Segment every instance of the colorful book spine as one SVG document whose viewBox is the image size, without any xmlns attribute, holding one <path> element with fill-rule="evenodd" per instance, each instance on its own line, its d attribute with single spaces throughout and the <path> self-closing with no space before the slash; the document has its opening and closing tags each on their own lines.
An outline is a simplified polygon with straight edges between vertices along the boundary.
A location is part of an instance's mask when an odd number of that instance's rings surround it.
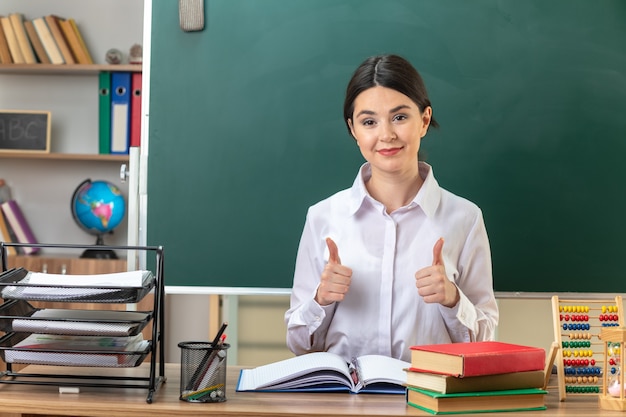
<svg viewBox="0 0 626 417">
<path fill-rule="evenodd" d="M 13 231 L 14 232 L 19 243 L 27 244 L 30 243 L 34 244 L 38 243 L 18 203 L 14 200 L 10 200 L 1 204 L 1 207 L 7 221 Z M 39 252 L 39 247 L 23 247 L 24 254 L 29 255 Z"/>
</svg>

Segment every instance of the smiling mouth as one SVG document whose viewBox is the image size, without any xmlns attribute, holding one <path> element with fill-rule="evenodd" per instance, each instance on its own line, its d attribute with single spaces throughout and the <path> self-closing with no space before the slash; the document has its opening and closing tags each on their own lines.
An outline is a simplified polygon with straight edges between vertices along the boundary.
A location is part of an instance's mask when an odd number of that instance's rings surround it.
<svg viewBox="0 0 626 417">
<path fill-rule="evenodd" d="M 391 156 L 396 154 L 402 150 L 402 147 L 397 147 L 399 148 L 392 148 L 382 149 L 378 150 L 378 153 L 384 156 Z"/>
</svg>

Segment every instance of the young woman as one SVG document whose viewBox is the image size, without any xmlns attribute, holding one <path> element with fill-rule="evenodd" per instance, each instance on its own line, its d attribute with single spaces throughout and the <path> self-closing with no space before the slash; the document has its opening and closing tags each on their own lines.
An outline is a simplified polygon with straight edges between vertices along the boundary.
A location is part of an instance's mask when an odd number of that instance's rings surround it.
<svg viewBox="0 0 626 417">
<path fill-rule="evenodd" d="M 413 66 L 403 58 L 395 55 L 369 57 L 358 67 L 348 85 L 344 105 L 344 119 L 366 162 L 361 168 L 351 188 L 341 191 L 309 208 L 297 256 L 290 308 L 285 314 L 288 347 L 297 355 L 315 351 L 330 351 L 343 356 L 346 360 L 366 354 L 379 354 L 410 361 L 410 345 L 493 340 L 498 318 L 498 310 L 493 291 L 490 247 L 481 211 L 476 205 L 441 188 L 435 179 L 432 167 L 418 159 L 420 145 L 430 126 L 437 126 L 423 80 Z"/>
</svg>

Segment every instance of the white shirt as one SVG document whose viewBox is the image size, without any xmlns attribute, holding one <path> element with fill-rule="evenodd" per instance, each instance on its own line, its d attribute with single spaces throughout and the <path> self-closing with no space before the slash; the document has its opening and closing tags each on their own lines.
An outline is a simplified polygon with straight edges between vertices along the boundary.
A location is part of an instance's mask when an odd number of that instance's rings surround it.
<svg viewBox="0 0 626 417">
<path fill-rule="evenodd" d="M 493 291 L 491 253 L 481 210 L 474 204 L 439 187 L 428 164 L 419 162 L 419 170 L 424 182 L 416 196 L 408 205 L 388 214 L 382 204 L 372 198 L 364 185 L 371 175 L 369 163 L 363 165 L 351 188 L 341 191 L 309 208 L 297 255 L 290 308 L 285 314 L 288 347 L 297 355 L 315 351 L 331 351 L 348 360 L 366 354 L 379 354 L 410 361 L 410 345 L 493 340 L 498 319 L 498 309 Z M 443 255 L 446 273 L 459 289 L 460 301 L 454 308 L 425 303 L 417 293 L 415 272 L 433 264 L 433 245 L 440 237 L 444 237 Z M 314 299 L 323 269 L 329 259 L 325 237 L 330 237 L 336 242 L 342 264 L 352 269 L 351 285 L 343 301 L 322 307 Z"/>
</svg>

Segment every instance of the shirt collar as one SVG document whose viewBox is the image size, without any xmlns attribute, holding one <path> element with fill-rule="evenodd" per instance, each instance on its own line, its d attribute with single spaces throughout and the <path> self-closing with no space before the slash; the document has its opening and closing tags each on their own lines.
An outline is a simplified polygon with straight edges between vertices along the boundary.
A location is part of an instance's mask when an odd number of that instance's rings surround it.
<svg viewBox="0 0 626 417">
<path fill-rule="evenodd" d="M 411 204 L 414 204 L 420 207 L 428 217 L 432 217 L 435 213 L 440 201 L 441 195 L 441 190 L 434 176 L 432 167 L 428 164 L 424 162 L 419 162 L 419 173 L 424 182 Z M 371 167 L 369 163 L 364 163 L 361 167 L 357 176 L 350 190 L 350 215 L 354 215 L 363 205 L 367 198 L 372 198 L 369 194 L 364 183 L 371 177 Z"/>
</svg>

